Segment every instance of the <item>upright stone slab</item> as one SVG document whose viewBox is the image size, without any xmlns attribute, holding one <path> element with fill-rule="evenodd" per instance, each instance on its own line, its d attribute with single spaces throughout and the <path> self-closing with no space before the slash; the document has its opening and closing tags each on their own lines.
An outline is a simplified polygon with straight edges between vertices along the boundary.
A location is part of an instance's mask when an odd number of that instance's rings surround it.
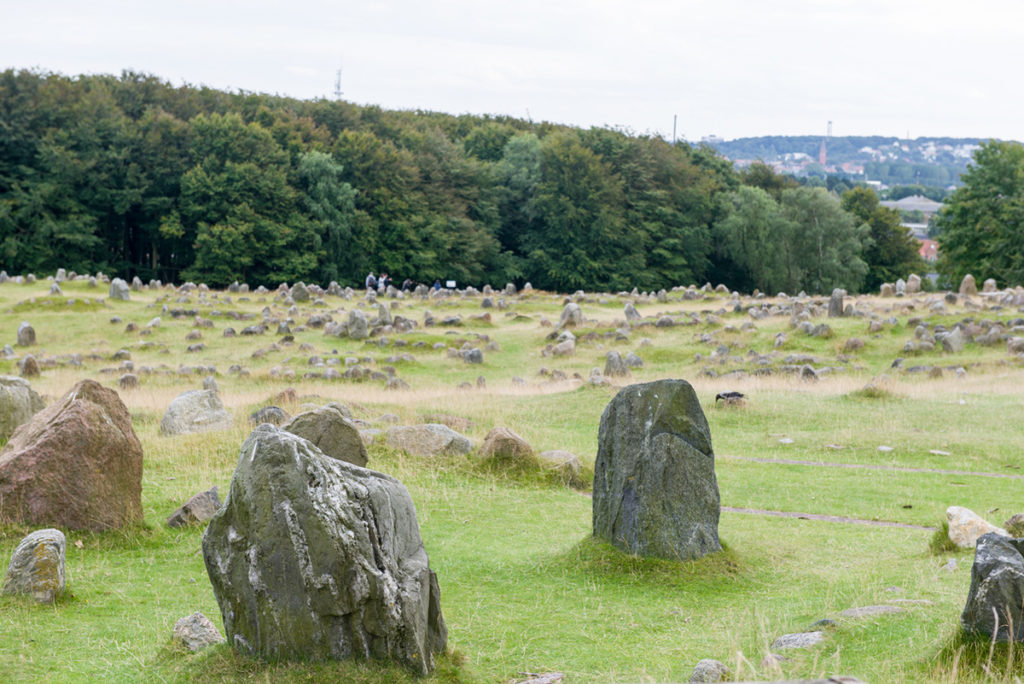
<svg viewBox="0 0 1024 684">
<path fill-rule="evenodd" d="M 835 288 L 832 293 L 830 299 L 828 313 L 828 317 L 842 317 L 844 314 L 844 299 L 847 293 L 844 289 L 839 288 Z"/>
<path fill-rule="evenodd" d="M 28 321 L 23 321 L 19 326 L 17 332 L 17 344 L 20 346 L 31 346 L 36 344 L 36 334 L 32 325 Z"/>
<path fill-rule="evenodd" d="M 593 492 L 593 534 L 628 553 L 682 560 L 692 559 L 721 550 L 717 531 L 720 505 L 709 427 L 693 388 L 685 380 L 661 380 L 626 387 L 617 394 L 605 409 L 600 423 Z"/>
<path fill-rule="evenodd" d="M 318 660 L 374 657 L 395 660 L 424 675 L 433 669 L 434 655 L 446 649 L 447 633 L 441 610 L 437 577 L 430 569 L 418 526 L 414 505 L 406 488 L 392 477 L 326 456 L 307 440 L 264 423 L 249 435 L 242 447 L 226 503 L 209 523 L 202 542 L 204 559 L 223 618 L 226 637 L 238 652 L 270 660 L 283 659 Z"/>
<path fill-rule="evenodd" d="M 30 420 L 34 415 L 45 407 L 44 401 L 31 387 L 29 382 L 20 377 L 0 375 L 0 440 L 7 440 L 13 433 L 16 428 Z"/>
<path fill-rule="evenodd" d="M 126 301 L 130 300 L 130 289 L 128 283 L 122 279 L 118 278 L 114 278 L 110 285 L 108 297 L 112 299 L 116 299 Z"/>
<path fill-rule="evenodd" d="M 1024 539 L 1013 539 L 994 533 L 987 533 L 978 539 L 971 574 L 971 584 L 966 604 L 961 617 L 961 623 L 965 631 L 1001 641 L 1024 641 Z M 1012 635 L 1010 629 L 1011 622 L 1013 627 Z"/>
</svg>

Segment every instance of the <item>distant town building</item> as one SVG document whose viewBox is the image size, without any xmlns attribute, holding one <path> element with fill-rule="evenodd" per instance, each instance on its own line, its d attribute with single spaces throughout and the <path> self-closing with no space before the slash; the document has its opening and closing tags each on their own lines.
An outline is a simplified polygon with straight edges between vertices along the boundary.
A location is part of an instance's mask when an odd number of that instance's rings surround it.
<svg viewBox="0 0 1024 684">
<path fill-rule="evenodd" d="M 927 239 L 919 239 L 920 246 L 919 249 L 919 254 L 926 262 L 936 262 L 938 255 L 938 246 L 935 240 Z"/>
<path fill-rule="evenodd" d="M 926 197 L 918 195 L 913 195 L 894 201 L 884 201 L 880 202 L 881 205 L 905 212 L 920 211 L 928 218 L 939 211 L 943 206 L 941 202 L 937 202 Z"/>
</svg>

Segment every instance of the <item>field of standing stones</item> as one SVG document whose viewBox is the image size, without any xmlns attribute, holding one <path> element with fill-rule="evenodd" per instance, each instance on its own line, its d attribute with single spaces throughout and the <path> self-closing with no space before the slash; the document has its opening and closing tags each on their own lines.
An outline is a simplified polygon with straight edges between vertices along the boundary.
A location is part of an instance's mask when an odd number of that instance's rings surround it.
<svg viewBox="0 0 1024 684">
<path fill-rule="evenodd" d="M 524 287 L 368 291 L 294 283 L 271 289 L 236 283 L 225 291 L 61 271 L 47 277 L 0 274 L 0 555 L 10 560 L 0 601 L 0 678 L 4 681 L 464 681 L 468 682 L 749 681 L 945 682 L 1020 681 L 1024 668 L 1013 644 L 1024 639 L 1024 509 L 1019 445 L 1024 437 L 1024 289 L 966 277 L 957 291 L 924 291 L 917 275 L 883 286 L 878 294 L 738 293 L 710 284 L 647 292 L 555 294 Z"/>
</svg>

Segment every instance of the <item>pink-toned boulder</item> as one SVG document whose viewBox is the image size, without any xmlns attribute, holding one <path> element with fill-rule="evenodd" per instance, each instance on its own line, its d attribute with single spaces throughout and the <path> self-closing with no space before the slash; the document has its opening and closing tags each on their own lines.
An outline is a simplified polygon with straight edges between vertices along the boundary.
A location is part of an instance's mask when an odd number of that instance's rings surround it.
<svg viewBox="0 0 1024 684">
<path fill-rule="evenodd" d="M 128 411 L 116 392 L 88 379 L 80 382 L 58 401 L 37 413 L 31 421 L 20 426 L 0 453 L 0 520 L 32 525 L 50 525 L 71 529 L 100 530 L 118 527 L 143 520 L 141 501 L 142 447 L 132 427 Z"/>
</svg>

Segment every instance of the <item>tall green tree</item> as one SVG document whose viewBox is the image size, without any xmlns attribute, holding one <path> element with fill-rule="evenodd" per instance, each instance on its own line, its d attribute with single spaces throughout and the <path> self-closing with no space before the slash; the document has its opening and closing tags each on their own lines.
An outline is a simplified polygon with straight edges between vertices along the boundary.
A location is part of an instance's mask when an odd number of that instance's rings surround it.
<svg viewBox="0 0 1024 684">
<path fill-rule="evenodd" d="M 979 278 L 994 278 L 1001 282 L 1024 283 L 1024 146 L 1015 142 L 988 141 L 975 152 L 973 163 L 962 177 L 963 185 L 948 198 L 938 218 L 941 271 L 956 283 L 968 272 Z"/>
<path fill-rule="evenodd" d="M 355 190 L 343 180 L 343 168 L 328 154 L 316 150 L 302 154 L 298 164 L 304 192 L 303 202 L 307 211 L 315 223 L 324 251 L 319 277 L 324 282 L 340 280 L 343 273 L 351 276 L 357 273 L 352 255 L 352 234 L 355 217 Z"/>
<path fill-rule="evenodd" d="M 584 288 L 620 289 L 631 287 L 634 277 L 643 267 L 642 257 L 634 250 L 624 218 L 624 199 L 621 181 L 597 155 L 582 145 L 574 134 L 551 134 L 542 143 L 542 179 L 537 192 L 538 225 L 524 237 L 523 244 L 527 257 L 526 274 L 532 283 L 546 289 L 569 291 Z"/>
<path fill-rule="evenodd" d="M 853 216 L 842 210 L 838 199 L 823 188 L 801 187 L 782 191 L 779 208 L 783 217 L 794 224 L 793 242 L 787 246 L 787 281 L 800 284 L 801 288 L 813 293 L 827 293 L 838 286 L 853 292 L 860 291 L 868 271 L 868 266 L 861 256 L 870 239 L 868 226 L 854 220 Z"/>
<path fill-rule="evenodd" d="M 795 225 L 783 218 L 776 200 L 763 188 L 744 185 L 722 199 L 726 208 L 724 217 L 715 224 L 713 233 L 719 252 L 719 259 L 732 263 L 732 278 L 729 282 L 730 287 L 743 290 L 758 289 L 769 294 L 790 289 L 797 283 L 790 279 L 793 271 L 786 262 L 791 259 Z"/>
</svg>

